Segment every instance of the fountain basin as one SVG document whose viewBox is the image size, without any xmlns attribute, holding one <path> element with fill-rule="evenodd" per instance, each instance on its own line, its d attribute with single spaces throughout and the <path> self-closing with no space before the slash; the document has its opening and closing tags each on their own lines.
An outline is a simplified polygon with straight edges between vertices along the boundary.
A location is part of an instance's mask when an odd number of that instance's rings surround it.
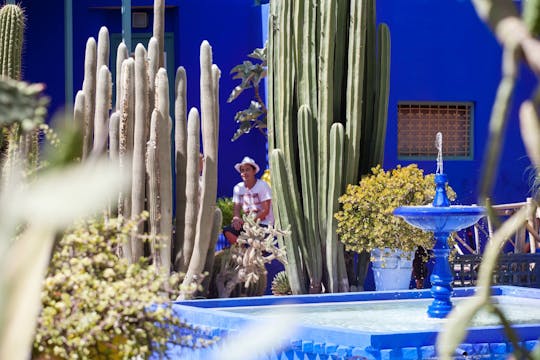
<svg viewBox="0 0 540 360">
<path fill-rule="evenodd" d="M 427 205 L 425 206 L 406 206 L 400 207 L 394 210 L 394 215 L 401 217 L 408 223 L 413 226 L 417 227 L 430 232 L 451 232 L 460 230 L 473 225 L 485 216 L 485 208 L 478 206 L 460 206 L 456 205 L 441 207 Z"/>
<path fill-rule="evenodd" d="M 205 328 L 210 334 L 224 337 L 237 331 L 247 324 L 261 320 L 261 316 L 269 316 L 266 311 L 280 311 L 283 306 L 293 304 L 299 308 L 308 308 L 314 317 L 323 317 L 323 309 L 328 306 L 349 307 L 358 305 L 357 322 L 394 322 L 395 326 L 384 325 L 381 329 L 369 328 L 364 330 L 329 324 L 323 325 L 303 322 L 294 337 L 286 340 L 289 345 L 284 349 L 273 349 L 268 355 L 259 355 L 256 359 L 276 359 L 317 358 L 347 359 L 353 357 L 372 359 L 436 359 L 435 343 L 438 332 L 445 319 L 429 319 L 425 313 L 425 302 L 432 298 L 429 290 L 407 290 L 405 291 L 390 291 L 274 297 L 270 296 L 251 298 L 199 300 L 174 303 L 175 314 L 190 324 Z M 512 350 L 500 325 L 487 322 L 471 327 L 467 337 L 456 353 L 457 359 L 465 353 L 476 358 L 504 359 Z M 540 289 L 535 289 L 507 286 L 493 287 L 493 294 L 499 302 L 516 302 L 531 309 L 540 308 Z M 377 321 L 373 317 L 373 305 L 399 308 L 419 302 L 419 310 L 423 315 L 414 315 L 417 322 L 432 322 L 422 329 L 411 327 L 407 328 L 398 323 L 401 316 L 384 315 Z M 525 346 L 530 349 L 537 344 L 540 331 L 540 312 L 536 314 L 528 314 L 529 321 L 514 326 Z M 189 349 L 171 348 L 173 355 L 188 358 L 207 358 L 209 349 Z M 453 296 L 458 306 L 460 301 L 474 293 L 474 288 L 462 288 L 454 290 Z M 363 304 L 367 307 L 365 317 L 361 313 Z M 426 316 L 419 320 L 419 316 Z"/>
</svg>

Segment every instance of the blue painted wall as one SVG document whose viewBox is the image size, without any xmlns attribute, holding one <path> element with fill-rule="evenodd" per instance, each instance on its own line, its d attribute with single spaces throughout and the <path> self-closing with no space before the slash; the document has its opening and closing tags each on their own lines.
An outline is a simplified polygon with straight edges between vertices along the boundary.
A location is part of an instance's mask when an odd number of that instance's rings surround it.
<svg viewBox="0 0 540 360">
<path fill-rule="evenodd" d="M 397 106 L 399 101 L 454 101 L 474 103 L 474 158 L 470 160 L 445 160 L 444 169 L 448 175 L 450 184 L 458 193 L 458 201 L 462 203 L 475 203 L 477 199 L 477 190 L 486 143 L 488 123 L 501 72 L 501 50 L 490 31 L 478 18 L 470 1 L 460 0 L 412 0 L 408 1 L 392 0 L 377 1 L 378 21 L 386 23 L 390 26 L 392 47 L 391 66 L 391 79 L 388 124 L 384 168 L 408 163 L 397 158 Z M 529 188 L 528 171 L 529 162 L 520 138 L 516 104 L 510 113 L 510 120 L 494 197 L 494 203 L 524 201 Z M 514 103 L 518 104 L 532 93 L 532 74 L 524 73 L 517 87 Z M 437 169 L 434 161 L 418 161 L 419 165 L 427 172 L 433 172 Z"/>
<path fill-rule="evenodd" d="M 445 160 L 445 169 L 461 203 L 476 203 L 478 182 L 487 135 L 487 126 L 500 75 L 501 49 L 488 29 L 477 17 L 469 0 L 378 0 L 378 21 L 387 23 L 390 28 L 392 45 L 390 97 L 388 127 L 384 168 L 410 163 L 397 158 L 397 105 L 399 101 L 469 101 L 474 103 L 474 156 L 472 160 Z M 199 45 L 204 38 L 213 45 L 215 63 L 221 68 L 221 125 L 219 155 L 219 196 L 230 196 L 234 185 L 240 178 L 232 166 L 245 155 L 251 155 L 263 168 L 266 164 L 265 139 L 258 132 L 243 136 L 233 144 L 230 140 L 236 128 L 234 114 L 249 104 L 250 93 L 243 95 L 233 103 L 227 105 L 226 100 L 237 81 L 231 79 L 229 72 L 235 65 L 243 61 L 252 49 L 263 46 L 267 25 L 261 15 L 267 8 L 253 5 L 254 0 L 167 0 L 166 31 L 173 33 L 175 44 L 175 68 L 181 65 L 186 68 L 188 76 L 188 105 L 199 107 Z M 24 57 L 24 76 L 27 80 L 45 82 L 53 101 L 52 106 L 53 111 L 63 104 L 65 96 L 64 89 L 63 0 L 22 0 L 28 19 Z M 523 71 L 515 96 L 494 197 L 494 203 L 522 201 L 529 193 L 529 162 L 519 135 L 517 105 L 533 91 L 534 78 L 528 71 Z M 88 36 L 97 37 L 100 25 L 107 25 L 111 33 L 121 32 L 120 0 L 73 0 L 74 22 L 74 91 L 82 87 L 84 46 Z M 428 172 L 435 171 L 435 161 L 418 161 L 419 165 Z M 151 6 L 152 0 L 131 0 L 134 7 Z M 150 28 L 133 31 L 149 32 Z"/>
<path fill-rule="evenodd" d="M 197 0 L 166 0 L 166 32 L 173 33 L 175 45 L 175 64 L 169 70 L 175 71 L 177 66 L 185 66 L 188 78 L 188 107 L 199 107 L 199 45 L 204 40 L 208 40 L 213 47 L 214 63 L 218 65 L 222 72 L 220 84 L 220 127 L 218 196 L 232 196 L 232 187 L 241 179 L 233 166 L 246 155 L 253 157 L 262 167 L 266 169 L 266 139 L 256 132 L 234 142 L 230 141 L 236 129 L 234 118 L 236 112 L 248 106 L 252 93 L 247 92 L 232 103 L 226 103 L 229 93 L 239 83 L 228 74 L 232 68 L 246 59 L 248 54 L 257 47 L 262 47 L 261 9 L 251 0 Z M 60 108 L 65 103 L 64 76 L 64 1 L 21 0 L 22 5 L 26 8 L 28 23 L 26 34 L 24 61 L 25 67 L 25 79 L 34 82 L 44 82 L 53 101 L 51 112 Z M 73 40 L 74 76 L 73 86 L 75 92 L 82 87 L 83 77 L 85 44 L 89 36 L 97 38 L 100 26 L 107 26 L 111 34 L 121 32 L 120 0 L 73 0 Z M 134 29 L 133 32 L 152 32 L 152 0 L 132 0 L 133 11 L 144 11 L 149 13 L 149 26 L 145 29 Z"/>
<path fill-rule="evenodd" d="M 31 82 L 38 82 L 46 84 L 46 93 L 51 99 L 51 105 L 48 111 L 52 114 L 65 104 L 64 80 L 64 69 L 65 65 L 64 56 L 64 0 L 43 1 L 39 0 L 21 0 L 16 2 L 21 5 L 25 11 L 26 24 L 23 48 L 22 79 Z"/>
</svg>

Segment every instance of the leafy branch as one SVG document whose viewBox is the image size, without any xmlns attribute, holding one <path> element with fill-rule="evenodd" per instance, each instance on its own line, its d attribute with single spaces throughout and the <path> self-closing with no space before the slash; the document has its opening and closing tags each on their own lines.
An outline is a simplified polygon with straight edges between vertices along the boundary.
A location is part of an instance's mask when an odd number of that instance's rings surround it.
<svg viewBox="0 0 540 360">
<path fill-rule="evenodd" d="M 241 79 L 241 83 L 233 89 L 227 101 L 229 104 L 247 89 L 253 88 L 255 100 L 251 100 L 249 108 L 237 112 L 234 119 L 240 125 L 231 140 L 234 141 L 244 134 L 249 133 L 252 129 L 257 128 L 266 138 L 267 118 L 267 109 L 260 93 L 260 83 L 266 77 L 267 71 L 266 53 L 267 51 L 266 47 L 255 49 L 248 57 L 258 60 L 258 63 L 254 63 L 248 60 L 234 67 L 230 73 L 233 74 L 233 79 Z"/>
</svg>

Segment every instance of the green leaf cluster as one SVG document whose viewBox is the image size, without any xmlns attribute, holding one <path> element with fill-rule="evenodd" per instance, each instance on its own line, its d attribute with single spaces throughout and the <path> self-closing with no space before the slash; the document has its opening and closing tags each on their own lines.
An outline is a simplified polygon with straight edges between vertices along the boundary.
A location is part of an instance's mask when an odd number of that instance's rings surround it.
<svg viewBox="0 0 540 360">
<path fill-rule="evenodd" d="M 342 209 L 334 215 L 337 220 L 337 232 L 346 249 L 357 252 L 368 251 L 378 248 L 400 249 L 404 251 L 414 251 L 419 245 L 428 248 L 432 248 L 432 234 L 413 227 L 400 218 L 393 215 L 393 210 L 400 206 L 411 205 L 426 205 L 432 202 L 435 193 L 434 174 L 424 175 L 423 171 L 415 163 L 404 167 L 398 166 L 394 169 L 385 172 L 380 166 L 372 168 L 372 174 L 363 177 L 358 185 L 348 185 L 345 193 L 339 199 Z M 455 192 L 447 186 L 447 193 L 450 200 L 455 200 Z"/>
<path fill-rule="evenodd" d="M 231 197 L 222 197 L 218 198 L 216 202 L 216 206 L 221 210 L 222 214 L 222 224 L 227 225 L 231 224 L 234 214 L 234 204 Z"/>
<path fill-rule="evenodd" d="M 227 101 L 229 103 L 233 101 L 247 89 L 253 88 L 255 100 L 251 100 L 249 108 L 237 112 L 234 119 L 239 126 L 232 139 L 234 141 L 244 134 L 248 133 L 255 128 L 266 136 L 265 130 L 267 127 L 267 110 L 260 94 L 260 82 L 267 76 L 266 50 L 266 46 L 263 48 L 256 48 L 248 57 L 258 60 L 260 63 L 254 63 L 248 60 L 234 67 L 230 73 L 233 74 L 233 79 L 240 79 L 242 82 L 233 89 Z"/>
<path fill-rule="evenodd" d="M 128 239 L 137 222 L 130 222 L 123 225 L 117 220 L 92 220 L 81 222 L 71 230 L 66 232 L 56 246 L 44 284 L 42 295 L 42 309 L 39 319 L 34 344 L 34 354 L 38 356 L 60 359 L 145 358 L 154 352 L 163 353 L 168 341 L 186 345 L 204 345 L 206 341 L 201 338 L 194 341 L 189 337 L 180 335 L 180 329 L 189 327 L 173 314 L 170 300 L 178 295 L 180 277 L 176 275 L 168 276 L 142 258 L 138 263 L 130 264 L 127 260 L 116 255 L 119 245 Z"/>
</svg>

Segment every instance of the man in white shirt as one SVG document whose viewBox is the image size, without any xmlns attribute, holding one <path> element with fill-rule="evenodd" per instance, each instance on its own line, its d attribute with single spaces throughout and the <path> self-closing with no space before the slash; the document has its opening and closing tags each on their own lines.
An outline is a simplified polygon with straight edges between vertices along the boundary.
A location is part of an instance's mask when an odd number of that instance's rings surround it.
<svg viewBox="0 0 540 360">
<path fill-rule="evenodd" d="M 237 238 L 242 230 L 243 226 L 242 214 L 255 214 L 255 218 L 259 220 L 261 225 L 266 226 L 273 225 L 274 219 L 272 211 L 271 198 L 271 190 L 268 184 L 262 180 L 257 179 L 255 175 L 261 170 L 254 160 L 247 156 L 240 162 L 235 165 L 235 169 L 241 174 L 242 181 L 235 186 L 233 192 L 234 216 L 231 225 L 224 228 L 223 233 L 230 244 L 236 243 Z"/>
</svg>

